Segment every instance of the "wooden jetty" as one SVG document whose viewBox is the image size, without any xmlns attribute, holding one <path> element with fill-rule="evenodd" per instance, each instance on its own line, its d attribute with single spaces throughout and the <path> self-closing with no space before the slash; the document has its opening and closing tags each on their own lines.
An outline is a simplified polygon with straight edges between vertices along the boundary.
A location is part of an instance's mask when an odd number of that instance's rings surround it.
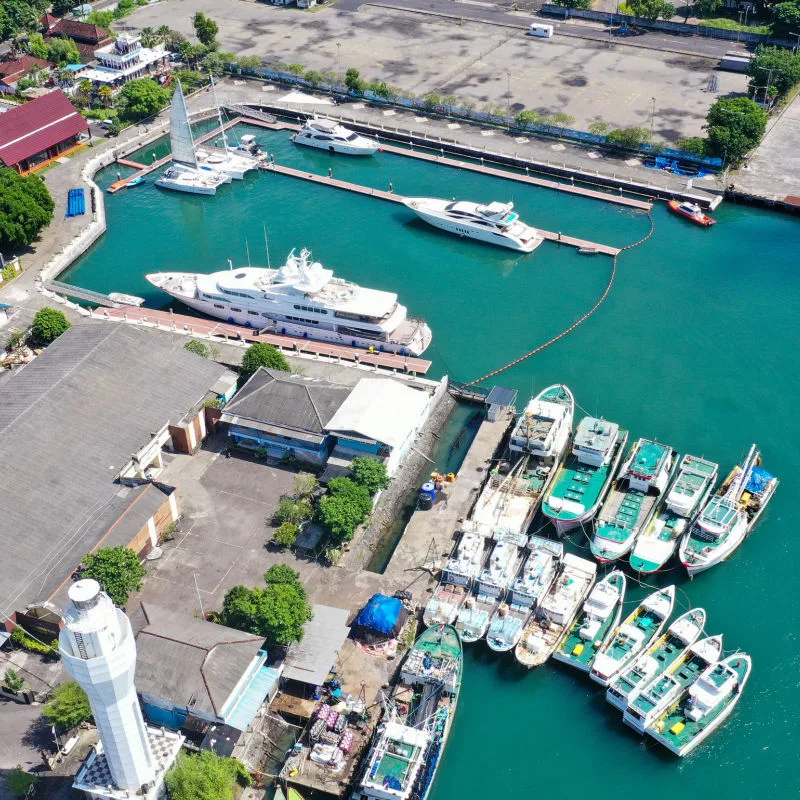
<svg viewBox="0 0 800 800">
<path fill-rule="evenodd" d="M 176 314 L 170 312 L 130 306 L 117 308 L 108 308 L 92 312 L 93 316 L 113 320 L 120 320 L 166 330 L 181 330 L 189 334 L 201 334 L 239 341 L 254 342 L 265 342 L 298 355 L 304 354 L 322 356 L 343 361 L 421 375 L 427 374 L 432 362 L 424 359 L 392 353 L 373 351 L 263 331 L 207 319 Z M 71 288 L 70 293 L 75 295 L 75 290 Z"/>
</svg>

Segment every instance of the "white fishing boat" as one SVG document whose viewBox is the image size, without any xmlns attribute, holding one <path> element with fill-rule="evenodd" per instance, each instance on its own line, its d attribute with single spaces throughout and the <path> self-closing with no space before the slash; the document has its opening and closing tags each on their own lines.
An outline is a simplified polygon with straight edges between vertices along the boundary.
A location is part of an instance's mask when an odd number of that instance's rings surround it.
<svg viewBox="0 0 800 800">
<path fill-rule="evenodd" d="M 637 538 L 629 560 L 632 568 L 638 572 L 646 574 L 657 571 L 666 563 L 675 551 L 679 541 L 706 503 L 717 479 L 718 467 L 716 463 L 687 454 L 681 461 L 677 476 L 669 488 L 664 501 L 651 521 Z"/>
<path fill-rule="evenodd" d="M 194 142 L 180 80 L 176 80 L 177 85 L 172 101 L 170 113 L 170 139 L 172 163 L 156 182 L 156 186 L 177 191 L 194 194 L 213 195 L 219 186 L 231 182 L 231 177 L 208 165 L 200 166 L 196 155 Z"/>
<path fill-rule="evenodd" d="M 541 461 L 543 466 L 555 467 L 563 459 L 571 438 L 575 404 L 573 395 L 566 385 L 557 384 L 547 388 L 531 399 L 516 424 L 511 436 L 509 447 L 510 451 L 527 454 Z"/>
<path fill-rule="evenodd" d="M 723 484 L 718 493 L 712 497 L 681 541 L 679 548 L 679 557 L 690 575 L 695 575 L 727 559 L 742 543 L 755 526 L 778 486 L 779 480 L 761 467 L 761 457 L 757 447 L 753 444 L 743 465 L 735 467 Z"/>
<path fill-rule="evenodd" d="M 474 523 L 467 521 L 464 526 L 464 531 L 454 554 L 448 559 L 443 570 L 438 587 L 426 605 L 423 615 L 423 621 L 426 626 L 452 623 L 456 617 L 470 591 L 474 579 L 479 573 L 486 559 L 486 544 L 488 540 L 478 532 Z"/>
<path fill-rule="evenodd" d="M 533 252 L 544 240 L 536 229 L 522 222 L 517 213 L 513 211 L 513 203 L 493 202 L 485 205 L 470 201 L 449 201 L 445 199 L 415 197 L 403 199 L 404 204 L 418 215 L 420 219 L 436 227 L 459 236 L 473 239 L 527 253 Z"/>
<path fill-rule="evenodd" d="M 566 553 L 561 563 L 562 569 L 545 597 L 529 621 L 514 651 L 517 662 L 529 668 L 541 665 L 550 657 L 568 631 L 595 581 L 597 569 L 597 563 Z"/>
<path fill-rule="evenodd" d="M 584 603 L 581 615 L 576 619 L 567 635 L 553 654 L 555 659 L 576 667 L 585 672 L 589 671 L 596 654 L 613 634 L 620 620 L 627 582 L 624 573 L 615 569 L 601 581 L 595 584 Z"/>
<path fill-rule="evenodd" d="M 706 669 L 689 688 L 686 699 L 668 711 L 646 730 L 648 734 L 678 756 L 685 756 L 711 735 L 730 715 L 738 702 L 751 673 L 752 663 L 750 656 L 743 653 L 735 653 Z"/>
<path fill-rule="evenodd" d="M 361 135 L 330 119 L 314 117 L 306 121 L 300 130 L 291 137 L 295 143 L 335 153 L 350 155 L 372 155 L 380 149 L 380 144 L 375 140 Z"/>
<path fill-rule="evenodd" d="M 542 514 L 553 522 L 559 534 L 563 534 L 572 529 L 590 522 L 597 513 L 606 497 L 619 468 L 628 439 L 628 432 L 620 429 L 616 423 L 591 417 L 585 417 L 578 426 L 569 454 L 560 468 L 548 493 L 542 503 Z"/>
<path fill-rule="evenodd" d="M 517 532 L 505 530 L 496 530 L 493 536 L 495 542 L 487 563 L 476 580 L 471 594 L 466 600 L 456 619 L 455 626 L 464 642 L 469 643 L 480 640 L 486 634 L 491 618 L 497 609 L 520 568 L 527 540 L 526 536 Z"/>
<path fill-rule="evenodd" d="M 618 673 L 608 686 L 606 696 L 607 701 L 623 712 L 633 702 L 641 690 L 683 657 L 687 650 L 701 637 L 706 621 L 706 613 L 704 609 L 698 608 L 686 612 L 680 616 L 670 625 L 665 633 L 629 666 Z"/>
<path fill-rule="evenodd" d="M 722 656 L 723 639 L 722 634 L 705 638 L 688 647 L 676 662 L 639 691 L 626 708 L 623 717 L 625 724 L 643 735 L 652 724 L 678 702 L 689 686 L 711 665 L 715 664 Z"/>
<path fill-rule="evenodd" d="M 331 270 L 312 260 L 310 251 L 303 249 L 298 256 L 292 250 L 284 266 L 278 269 L 251 267 L 225 270 L 208 274 L 173 272 L 152 273 L 145 276 L 150 283 L 195 310 L 237 325 L 315 340 L 412 356 L 420 356 L 431 342 L 431 330 L 424 321 L 410 318 L 394 293 L 364 288 L 334 276 Z"/>
<path fill-rule="evenodd" d="M 529 619 L 550 588 L 557 574 L 559 564 L 564 554 L 564 547 L 562 543 L 535 536 L 531 536 L 528 542 L 529 553 L 520 573 L 508 591 L 506 602 L 502 603 L 491 619 L 486 636 L 488 647 L 497 652 L 506 652 L 514 648 L 519 641 Z"/>
<path fill-rule="evenodd" d="M 643 652 L 659 637 L 673 609 L 675 598 L 675 586 L 671 585 L 649 595 L 625 620 L 596 655 L 591 666 L 590 677 L 596 682 L 607 687 L 614 677 Z"/>
</svg>

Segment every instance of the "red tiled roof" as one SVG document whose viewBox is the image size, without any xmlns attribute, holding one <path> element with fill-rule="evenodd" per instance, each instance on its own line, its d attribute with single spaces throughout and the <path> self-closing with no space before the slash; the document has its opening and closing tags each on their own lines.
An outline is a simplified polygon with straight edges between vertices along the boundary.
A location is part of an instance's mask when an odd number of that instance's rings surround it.
<svg viewBox="0 0 800 800">
<path fill-rule="evenodd" d="M 0 62 L 0 78 L 13 81 L 25 75 L 35 66 L 44 69 L 53 68 L 53 64 L 45 60 L 27 55 L 24 55 L 18 59 Z"/>
<path fill-rule="evenodd" d="M 47 13 L 40 19 L 40 23 L 43 27 L 48 29 L 59 21 L 59 18 L 54 16 L 49 13 Z"/>
<path fill-rule="evenodd" d="M 58 89 L 45 95 L 14 108 L 2 115 L 2 125 L 0 131 L 0 160 L 7 166 L 12 166 L 57 144 L 88 129 L 88 123 L 76 110 L 62 91 Z"/>
<path fill-rule="evenodd" d="M 72 38 L 86 40 L 90 42 L 98 43 L 106 39 L 110 38 L 111 34 L 108 30 L 98 26 L 74 20 L 69 20 L 65 18 L 60 18 L 49 30 L 50 35 L 59 34 Z"/>
</svg>

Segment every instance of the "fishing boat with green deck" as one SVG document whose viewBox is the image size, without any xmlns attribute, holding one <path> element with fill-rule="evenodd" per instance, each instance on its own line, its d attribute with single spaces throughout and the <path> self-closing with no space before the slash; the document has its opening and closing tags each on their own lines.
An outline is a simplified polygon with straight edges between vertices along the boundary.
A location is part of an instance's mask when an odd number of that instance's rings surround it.
<svg viewBox="0 0 800 800">
<path fill-rule="evenodd" d="M 705 505 L 717 479 L 718 464 L 687 454 L 681 461 L 677 476 L 671 485 L 663 503 L 654 517 L 637 539 L 630 560 L 631 567 L 639 573 L 651 573 L 660 569 L 674 553 L 681 537 Z"/>
<path fill-rule="evenodd" d="M 675 586 L 671 585 L 649 595 L 625 620 L 596 655 L 591 665 L 590 678 L 606 687 L 621 670 L 629 664 L 653 642 L 661 633 L 673 609 L 675 598 Z"/>
<path fill-rule="evenodd" d="M 455 627 L 448 625 L 428 627 L 415 642 L 401 668 L 400 679 L 388 703 L 381 721 L 376 729 L 363 774 L 358 786 L 351 796 L 351 800 L 425 800 L 430 792 L 453 724 L 462 680 L 463 656 L 461 641 Z"/>
<path fill-rule="evenodd" d="M 626 586 L 625 574 L 618 570 L 614 570 L 594 586 L 584 604 L 583 611 L 555 652 L 553 658 L 576 667 L 585 672 L 589 671 L 595 655 L 613 633 L 619 623 Z"/>
<path fill-rule="evenodd" d="M 685 691 L 707 667 L 717 662 L 722 656 L 723 639 L 722 634 L 702 639 L 689 647 L 673 665 L 641 689 L 629 703 L 623 714 L 623 720 L 627 725 L 643 735 L 652 724 L 679 700 Z"/>
<path fill-rule="evenodd" d="M 629 432 L 620 429 L 616 423 L 592 417 L 585 417 L 578 426 L 571 449 L 564 463 L 559 470 L 542 504 L 542 514 L 552 521 L 558 533 L 562 534 L 593 519 L 607 495 L 624 454 Z"/>
<path fill-rule="evenodd" d="M 616 560 L 629 552 L 639 534 L 647 525 L 655 513 L 658 503 L 668 484 L 677 453 L 668 446 L 646 439 L 640 439 L 633 448 L 594 523 L 594 533 L 591 543 L 591 553 L 601 562 Z"/>
<path fill-rule="evenodd" d="M 684 655 L 689 647 L 697 641 L 702 634 L 706 621 L 706 613 L 704 609 L 698 608 L 687 611 L 673 622 L 662 636 L 630 665 L 619 673 L 608 686 L 606 696 L 607 701 L 623 712 L 631 704 L 641 690 L 661 674 L 666 671 Z"/>
<path fill-rule="evenodd" d="M 743 653 L 736 653 L 707 668 L 689 688 L 686 698 L 662 716 L 646 731 L 650 736 L 677 755 L 684 757 L 715 731 L 732 712 L 739 700 L 752 670 L 751 656 Z"/>
</svg>

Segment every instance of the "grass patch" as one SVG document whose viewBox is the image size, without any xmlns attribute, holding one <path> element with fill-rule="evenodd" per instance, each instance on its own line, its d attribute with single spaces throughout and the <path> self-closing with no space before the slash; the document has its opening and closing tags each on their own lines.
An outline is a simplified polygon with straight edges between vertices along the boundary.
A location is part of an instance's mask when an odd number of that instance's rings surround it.
<svg viewBox="0 0 800 800">
<path fill-rule="evenodd" d="M 745 33 L 762 34 L 768 35 L 770 32 L 769 26 L 765 25 L 740 25 L 737 21 L 723 17 L 722 18 L 702 19 L 698 20 L 698 26 L 719 28 L 729 30 L 738 30 Z"/>
</svg>

